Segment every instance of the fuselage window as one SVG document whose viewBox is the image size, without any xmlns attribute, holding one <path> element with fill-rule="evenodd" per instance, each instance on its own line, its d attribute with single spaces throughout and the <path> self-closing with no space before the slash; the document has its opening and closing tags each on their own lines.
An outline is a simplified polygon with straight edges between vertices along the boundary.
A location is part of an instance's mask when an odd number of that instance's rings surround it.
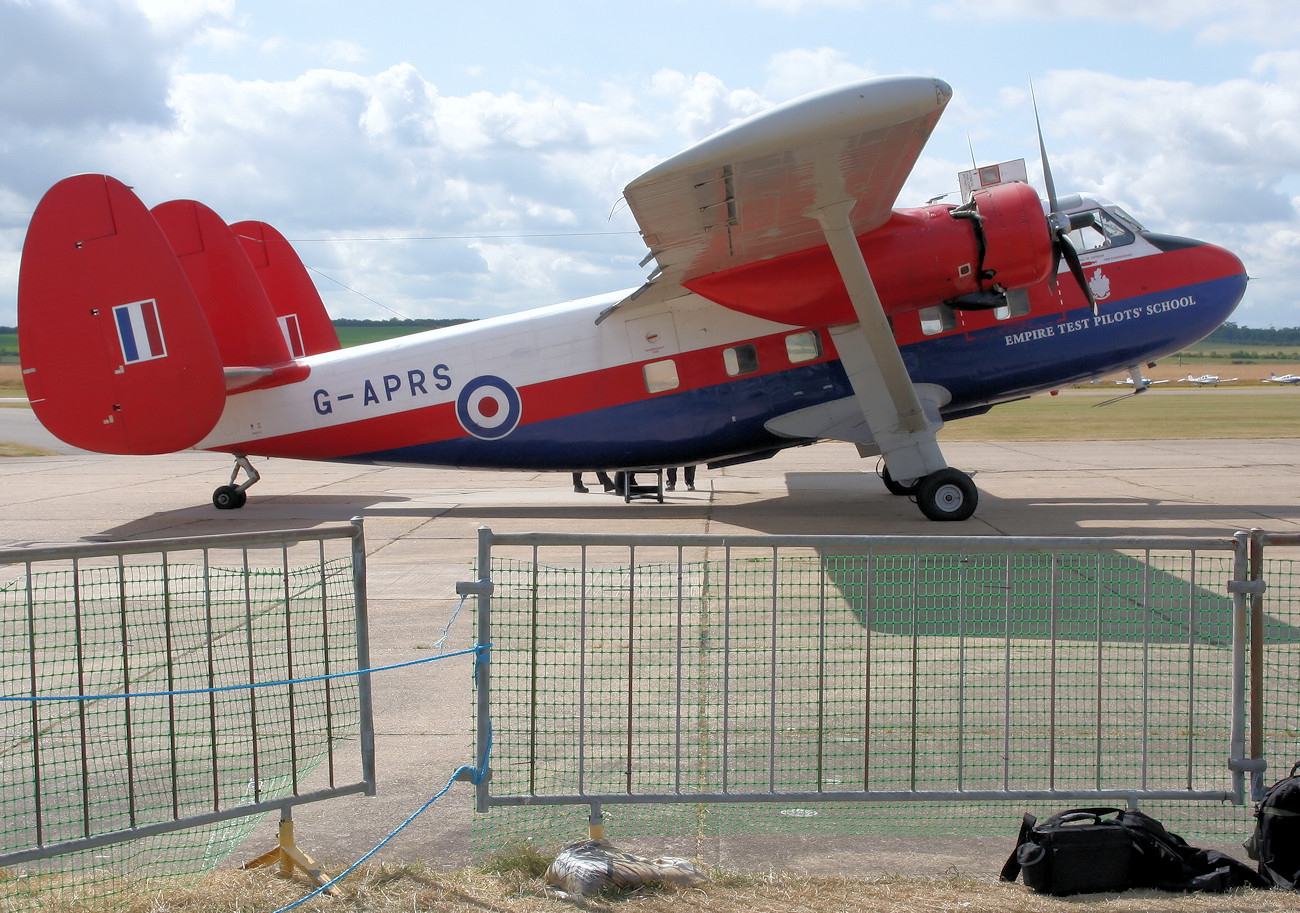
<svg viewBox="0 0 1300 913">
<path fill-rule="evenodd" d="M 813 330 L 807 330 L 786 336 L 785 341 L 787 354 L 791 365 L 814 360 L 820 357 L 822 353 L 820 338 L 817 332 Z"/>
<path fill-rule="evenodd" d="M 645 364 L 643 371 L 647 388 L 650 393 L 656 393 L 676 389 L 680 383 L 675 361 L 670 359 Z"/>
<path fill-rule="evenodd" d="M 759 366 L 756 348 L 753 344 L 743 344 L 738 346 L 726 348 L 723 352 L 723 359 L 727 374 L 734 377 L 739 375 L 757 372 Z"/>
<path fill-rule="evenodd" d="M 934 335 L 955 329 L 957 325 L 955 309 L 947 305 L 937 305 L 921 309 L 919 313 L 922 333 L 926 335 Z"/>
<path fill-rule="evenodd" d="M 1012 289 L 1005 293 L 1006 303 L 994 309 L 995 320 L 1006 320 L 1016 317 L 1024 316 L 1030 313 L 1030 303 L 1027 289 Z"/>
</svg>

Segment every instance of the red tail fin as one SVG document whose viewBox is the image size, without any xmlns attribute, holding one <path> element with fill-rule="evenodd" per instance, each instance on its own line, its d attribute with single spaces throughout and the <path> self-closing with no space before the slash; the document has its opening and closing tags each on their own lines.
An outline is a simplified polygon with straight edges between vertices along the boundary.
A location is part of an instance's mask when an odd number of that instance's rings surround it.
<svg viewBox="0 0 1300 913">
<path fill-rule="evenodd" d="M 47 429 L 72 446 L 107 453 L 163 453 L 192 447 L 214 427 L 224 407 L 225 385 L 218 350 L 191 285 L 157 221 L 126 185 L 106 175 L 81 175 L 63 180 L 48 191 L 34 213 L 23 249 L 18 298 L 20 360 L 32 409 Z"/>
<path fill-rule="evenodd" d="M 177 256 L 202 307 L 224 365 L 230 367 L 275 365 L 288 361 L 291 356 L 282 335 L 276 331 L 275 312 L 239 240 L 220 216 L 203 204 L 188 200 L 176 200 L 157 205 L 152 211 Z"/>
<path fill-rule="evenodd" d="M 274 310 L 292 356 L 297 357 L 340 349 L 337 333 L 306 269 L 289 243 L 278 230 L 263 222 L 245 221 L 231 226 L 253 266 Z"/>
</svg>

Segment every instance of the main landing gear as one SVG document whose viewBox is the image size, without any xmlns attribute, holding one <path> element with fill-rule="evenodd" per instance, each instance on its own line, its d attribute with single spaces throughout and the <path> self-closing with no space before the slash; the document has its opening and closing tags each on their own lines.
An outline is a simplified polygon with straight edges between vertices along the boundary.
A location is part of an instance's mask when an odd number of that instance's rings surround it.
<svg viewBox="0 0 1300 913">
<path fill-rule="evenodd" d="M 962 521 L 973 515 L 978 502 L 978 489 L 968 474 L 950 467 L 939 470 L 921 478 L 904 483 L 894 479 L 886 466 L 881 469 L 881 478 L 889 492 L 897 496 L 912 496 L 926 518 L 935 521 Z"/>
<path fill-rule="evenodd" d="M 235 458 L 236 465 L 231 475 L 230 484 L 218 488 L 213 492 L 212 499 L 213 504 L 217 509 L 226 510 L 242 508 L 245 504 L 247 499 L 247 489 L 261 478 L 246 456 L 240 455 Z M 247 480 L 243 483 L 236 486 L 235 482 L 241 469 L 246 473 Z"/>
</svg>

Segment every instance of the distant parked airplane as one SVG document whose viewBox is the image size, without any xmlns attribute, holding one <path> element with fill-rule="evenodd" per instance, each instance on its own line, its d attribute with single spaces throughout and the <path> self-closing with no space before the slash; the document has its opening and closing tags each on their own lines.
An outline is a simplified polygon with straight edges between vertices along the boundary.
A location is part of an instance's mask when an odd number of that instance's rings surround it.
<svg viewBox="0 0 1300 913">
<path fill-rule="evenodd" d="M 1221 378 L 1216 375 L 1205 374 L 1197 377 L 1190 374 L 1185 378 L 1178 382 L 1189 382 L 1201 386 L 1217 386 L 1221 383 L 1235 382 L 1239 378 Z"/>
<path fill-rule="evenodd" d="M 1271 372 L 1270 377 L 1261 381 L 1265 383 L 1277 383 L 1295 385 L 1300 384 L 1300 375 L 1288 373 L 1280 376 Z"/>
<path fill-rule="evenodd" d="M 1133 386 L 1142 388 L 1162 384 L 1170 382 L 1166 379 L 1158 380 L 1154 380 L 1141 376 L 1139 380 L 1135 380 L 1135 376 L 1130 373 L 1123 379 L 1114 381 L 1115 384 Z"/>
</svg>

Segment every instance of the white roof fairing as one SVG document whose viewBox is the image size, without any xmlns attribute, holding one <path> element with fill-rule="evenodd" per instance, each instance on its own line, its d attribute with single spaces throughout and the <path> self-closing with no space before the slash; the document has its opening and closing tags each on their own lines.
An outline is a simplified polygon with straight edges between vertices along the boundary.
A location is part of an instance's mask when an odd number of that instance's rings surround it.
<svg viewBox="0 0 1300 913">
<path fill-rule="evenodd" d="M 653 281 L 666 297 L 671 294 L 665 285 L 824 243 L 823 232 L 809 211 L 848 199 L 857 201 L 850 218 L 858 236 L 884 224 L 903 185 L 953 91 L 945 81 L 926 77 L 886 77 L 867 80 L 803 97 L 740 122 L 679 153 L 632 181 L 625 189 L 624 196 L 661 271 Z"/>
</svg>

